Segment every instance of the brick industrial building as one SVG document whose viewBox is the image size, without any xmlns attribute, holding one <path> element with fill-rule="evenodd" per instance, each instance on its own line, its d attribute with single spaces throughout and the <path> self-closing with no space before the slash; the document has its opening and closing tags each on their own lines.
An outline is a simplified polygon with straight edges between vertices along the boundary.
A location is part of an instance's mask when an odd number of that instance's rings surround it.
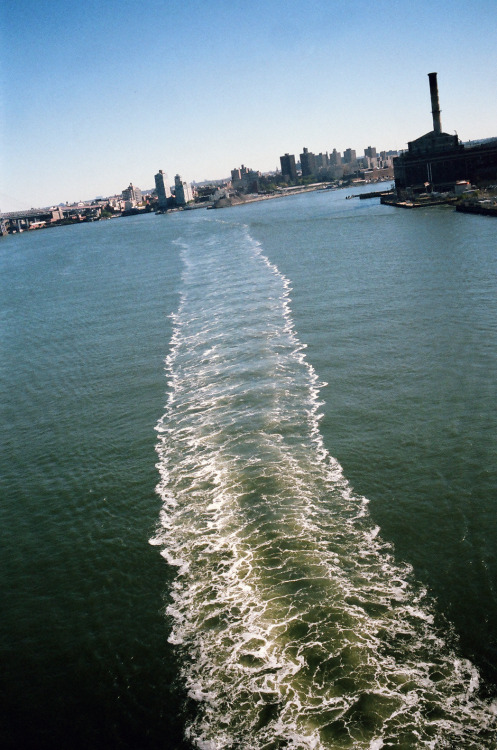
<svg viewBox="0 0 497 750">
<path fill-rule="evenodd" d="M 394 175 L 397 192 L 409 191 L 416 192 L 435 191 L 439 192 L 453 190 L 457 181 L 466 180 L 474 184 L 483 186 L 497 182 L 497 139 L 471 146 L 463 145 L 457 135 L 442 133 L 436 73 L 429 73 L 429 78 L 433 120 L 433 130 L 408 144 L 408 150 L 394 160 Z"/>
</svg>

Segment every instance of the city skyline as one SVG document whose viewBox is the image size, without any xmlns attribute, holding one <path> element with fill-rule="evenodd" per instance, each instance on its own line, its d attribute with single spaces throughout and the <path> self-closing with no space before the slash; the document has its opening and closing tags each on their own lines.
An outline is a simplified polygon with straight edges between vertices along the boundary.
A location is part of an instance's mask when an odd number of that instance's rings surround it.
<svg viewBox="0 0 497 750">
<path fill-rule="evenodd" d="M 300 178 L 314 177 L 317 183 L 321 180 L 328 182 L 335 180 L 342 180 L 342 176 L 330 176 L 329 170 L 337 166 L 342 167 L 343 179 L 352 179 L 360 174 L 361 170 L 367 169 L 393 167 L 392 158 L 399 152 L 385 151 L 378 153 L 375 147 L 367 146 L 362 155 L 351 149 L 346 149 L 343 155 L 337 151 L 315 154 L 305 147 L 298 161 L 293 153 L 279 156 L 280 168 L 264 173 L 259 170 L 253 170 L 245 165 L 231 170 L 231 177 L 215 178 L 201 182 L 193 180 L 189 184 L 177 173 L 173 182 L 161 168 L 154 176 L 155 187 L 142 188 L 130 182 L 126 188 L 107 195 L 100 194 L 76 201 L 57 202 L 50 205 L 32 206 L 28 209 L 17 209 L 18 213 L 65 207 L 76 207 L 101 203 L 108 200 L 112 205 L 115 200 L 133 203 L 126 208 L 131 208 L 141 204 L 144 197 L 155 193 L 160 209 L 166 209 L 168 200 L 172 195 L 180 206 L 193 201 L 195 188 L 211 186 L 230 185 L 245 192 L 250 192 L 251 180 L 256 180 L 260 177 L 278 176 L 292 182 L 297 182 Z M 301 161 L 303 156 L 310 157 L 313 168 L 302 169 Z M 17 212 L 15 210 L 6 212 L 0 211 L 0 216 Z M 290 162 L 293 166 L 289 170 L 282 167 Z M 375 164 L 368 158 L 375 156 Z M 382 163 L 382 157 L 388 161 Z M 252 192 L 257 192 L 255 185 Z"/>
<path fill-rule="evenodd" d="M 263 172 L 276 171 L 282 153 L 299 154 L 304 144 L 313 152 L 354 149 L 360 154 L 371 142 L 379 151 L 405 149 L 407 142 L 431 129 L 430 105 L 426 93 L 426 73 L 438 71 L 443 128 L 465 141 L 497 136 L 497 105 L 493 96 L 497 74 L 490 65 L 497 34 L 497 5 L 484 0 L 476 8 L 460 0 L 434 5 L 423 0 L 414 6 L 402 0 L 346 3 L 318 0 L 312 3 L 254 2 L 247 6 L 222 0 L 213 7 L 191 0 L 178 7 L 167 0 L 152 0 L 144 6 L 111 1 L 102 6 L 91 0 L 77 18 L 58 0 L 53 0 L 41 8 L 31 0 L 19 3 L 7 0 L 0 11 L 2 100 L 0 208 L 1 212 L 117 194 L 130 181 L 148 190 L 159 167 L 172 176 L 178 172 L 189 182 L 227 178 L 235 165 L 243 163 Z"/>
</svg>

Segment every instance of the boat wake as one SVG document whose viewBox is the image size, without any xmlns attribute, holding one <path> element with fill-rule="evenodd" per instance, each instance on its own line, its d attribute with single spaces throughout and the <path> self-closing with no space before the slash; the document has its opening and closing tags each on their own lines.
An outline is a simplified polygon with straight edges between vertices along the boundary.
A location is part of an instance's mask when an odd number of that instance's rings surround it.
<svg viewBox="0 0 497 750">
<path fill-rule="evenodd" d="M 178 246 L 184 265 L 181 303 L 174 317 L 174 331 L 166 364 L 169 383 L 168 407 L 158 425 L 158 488 L 163 504 L 158 530 L 152 541 L 176 572 L 167 612 L 171 625 L 170 641 L 180 650 L 183 681 L 197 709 L 186 730 L 187 738 L 201 750 L 301 748 L 491 748 L 495 729 L 495 709 L 478 698 L 479 679 L 476 669 L 462 658 L 435 626 L 432 608 L 408 567 L 399 564 L 371 521 L 365 499 L 354 494 L 337 462 L 326 451 L 319 428 L 321 383 L 305 355 L 291 319 L 289 282 L 270 261 L 244 225 L 211 219 L 193 219 Z"/>
</svg>

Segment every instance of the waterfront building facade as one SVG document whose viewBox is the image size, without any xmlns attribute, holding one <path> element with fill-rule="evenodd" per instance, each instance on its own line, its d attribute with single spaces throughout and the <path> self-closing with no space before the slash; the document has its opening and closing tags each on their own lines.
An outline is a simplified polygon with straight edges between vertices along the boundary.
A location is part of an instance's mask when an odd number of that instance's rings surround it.
<svg viewBox="0 0 497 750">
<path fill-rule="evenodd" d="M 396 191 L 409 190 L 416 192 L 434 191 L 438 192 L 454 190 L 456 184 L 461 181 L 466 180 L 479 186 L 497 183 L 497 140 L 489 142 L 466 147 L 462 143 L 449 150 L 430 149 L 424 153 L 409 151 L 394 159 L 394 171 Z"/>
</svg>

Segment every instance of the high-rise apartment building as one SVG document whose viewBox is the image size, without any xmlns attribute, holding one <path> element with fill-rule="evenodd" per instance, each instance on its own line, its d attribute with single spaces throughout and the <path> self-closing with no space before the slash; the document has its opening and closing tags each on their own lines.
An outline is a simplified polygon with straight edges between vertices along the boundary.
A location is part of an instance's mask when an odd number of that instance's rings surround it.
<svg viewBox="0 0 497 750">
<path fill-rule="evenodd" d="M 159 206 L 162 211 L 167 209 L 168 200 L 171 196 L 171 191 L 168 184 L 168 179 L 166 174 L 162 170 L 158 170 L 160 171 L 155 175 L 155 183 Z"/>
<path fill-rule="evenodd" d="M 134 186 L 131 182 L 128 187 L 122 191 L 122 199 L 125 201 L 135 205 L 142 203 L 142 193 L 140 189 Z"/>
<path fill-rule="evenodd" d="M 340 166 L 342 162 L 342 158 L 340 153 L 335 149 L 332 150 L 334 151 L 330 154 L 329 158 L 329 162 L 330 166 Z"/>
<path fill-rule="evenodd" d="M 287 153 L 283 156 L 280 156 L 281 172 L 284 179 L 295 182 L 297 179 L 297 173 L 296 169 L 295 156 Z"/>
<path fill-rule="evenodd" d="M 329 157 L 327 152 L 322 153 L 315 155 L 315 161 L 316 171 L 321 170 L 325 170 L 329 165 Z"/>
<path fill-rule="evenodd" d="M 185 182 L 181 180 L 180 174 L 175 176 L 175 197 L 177 205 L 184 205 L 189 202 L 193 201 L 193 195 L 191 187 Z"/>
<path fill-rule="evenodd" d="M 251 169 L 242 164 L 240 168 L 236 168 L 231 171 L 232 182 L 233 188 L 247 193 L 252 192 L 256 193 L 259 189 L 259 180 L 261 173 Z"/>
<path fill-rule="evenodd" d="M 306 177 L 314 175 L 316 172 L 316 168 L 315 157 L 314 153 L 308 151 L 307 147 L 303 147 L 303 152 L 300 156 L 301 168 L 302 173 L 302 177 Z"/>
<path fill-rule="evenodd" d="M 343 156 L 343 162 L 347 164 L 350 164 L 356 161 L 357 158 L 355 150 L 349 148 L 344 151 Z"/>
</svg>

